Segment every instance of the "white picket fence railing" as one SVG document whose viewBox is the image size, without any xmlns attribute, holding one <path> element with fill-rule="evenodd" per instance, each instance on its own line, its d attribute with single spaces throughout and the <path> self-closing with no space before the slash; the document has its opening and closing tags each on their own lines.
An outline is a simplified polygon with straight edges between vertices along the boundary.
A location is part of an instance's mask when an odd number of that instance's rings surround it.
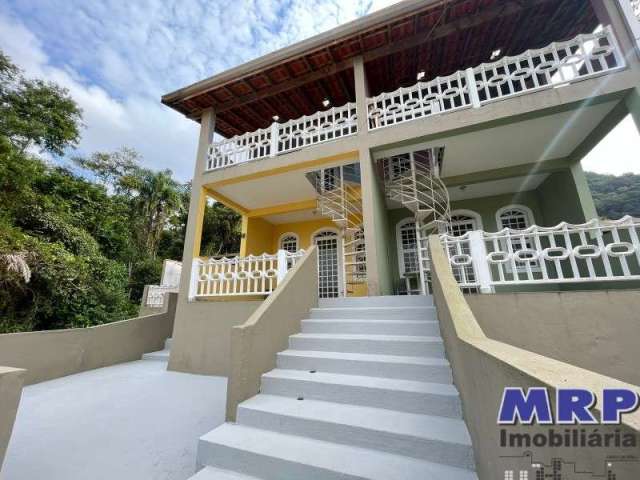
<svg viewBox="0 0 640 480">
<path fill-rule="evenodd" d="M 267 295 L 276 289 L 287 273 L 304 254 L 303 250 L 294 253 L 290 253 L 284 250 L 280 250 L 275 254 L 266 254 L 254 256 L 214 259 L 194 259 L 192 269 L 189 293 L 189 299 L 217 296 L 262 295 Z"/>
<path fill-rule="evenodd" d="M 476 288 L 485 293 L 493 291 L 495 286 L 531 284 L 578 283 L 584 282 L 640 280 L 640 221 L 629 216 L 616 221 L 602 221 L 595 219 L 584 224 L 574 225 L 564 222 L 554 227 L 533 226 L 523 230 L 505 229 L 495 233 L 473 231 L 461 236 L 442 235 L 441 240 L 447 253 L 452 270 L 462 288 Z"/>
<path fill-rule="evenodd" d="M 164 304 L 164 300 L 166 293 L 178 293 L 179 289 L 178 285 L 149 285 L 147 288 L 147 295 L 145 301 L 145 306 L 153 308 L 161 308 Z"/>
<path fill-rule="evenodd" d="M 541 49 L 529 50 L 518 56 L 506 57 L 494 62 L 487 63 L 426 82 L 419 82 L 413 86 L 386 93 L 367 99 L 368 123 L 370 131 L 376 129 L 442 113 L 467 108 L 479 108 L 486 104 L 510 97 L 568 84 L 615 71 L 625 67 L 625 61 L 611 27 L 607 26 L 592 34 L 583 34 L 565 42 L 557 42 Z"/>
<path fill-rule="evenodd" d="M 293 120 L 282 123 L 275 122 L 268 128 L 258 130 L 210 144 L 208 151 L 207 170 L 212 170 L 263 158 L 275 156 L 308 146 L 333 140 L 357 133 L 357 119 L 355 103 L 348 103 L 340 107 L 335 107 Z"/>
</svg>

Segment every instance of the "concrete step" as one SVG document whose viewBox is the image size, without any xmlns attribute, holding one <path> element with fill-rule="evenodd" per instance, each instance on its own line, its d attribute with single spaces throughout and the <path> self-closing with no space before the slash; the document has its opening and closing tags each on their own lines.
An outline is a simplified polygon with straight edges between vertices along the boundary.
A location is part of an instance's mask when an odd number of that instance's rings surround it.
<svg viewBox="0 0 640 480">
<path fill-rule="evenodd" d="M 346 320 L 340 319 L 306 319 L 301 321 L 302 329 L 302 333 L 330 333 L 363 334 L 409 335 L 440 336 L 439 323 L 435 321 L 413 320 L 360 320 L 350 319 Z"/>
<path fill-rule="evenodd" d="M 164 350 L 154 352 L 146 353 L 142 355 L 142 360 L 164 361 L 168 362 L 170 356 L 170 352 L 169 348 Z"/>
<path fill-rule="evenodd" d="M 202 469 L 193 476 L 189 477 L 189 480 L 261 480 L 257 477 L 244 475 L 240 473 L 227 470 L 224 470 L 213 467 L 207 466 Z"/>
<path fill-rule="evenodd" d="M 475 473 L 467 470 L 373 450 L 333 443 L 263 430 L 236 424 L 225 424 L 201 437 L 198 449 L 198 457 L 208 465 L 256 476 L 265 480 L 299 480 L 303 479 L 326 480 L 396 480 L 421 479 L 477 480 Z"/>
<path fill-rule="evenodd" d="M 335 298 L 319 299 L 319 307 L 324 308 L 368 307 L 427 306 L 433 306 L 433 300 L 431 296 L 421 295 L 408 296 L 386 296 L 364 297 L 347 297 Z"/>
<path fill-rule="evenodd" d="M 429 306 L 408 306 L 406 307 L 375 307 L 313 308 L 310 311 L 310 318 L 343 319 L 369 319 L 392 320 L 428 320 L 432 321 L 437 319 L 435 307 Z"/>
<path fill-rule="evenodd" d="M 164 349 L 166 349 L 170 350 L 172 345 L 172 338 L 168 338 L 165 340 L 165 344 Z"/>
<path fill-rule="evenodd" d="M 332 373 L 401 379 L 439 383 L 452 383 L 452 376 L 450 366 L 447 360 L 443 358 L 382 355 L 339 352 L 305 351 L 301 350 L 287 350 L 277 354 L 277 366 L 282 369 L 301 370 L 307 371 L 316 370 L 317 372 Z"/>
<path fill-rule="evenodd" d="M 262 376 L 261 393 L 272 395 L 280 395 L 295 398 L 310 399 L 387 409 L 413 413 L 457 418 L 461 418 L 461 408 L 458 392 L 452 384 L 433 383 L 375 377 L 316 372 L 314 373 L 298 370 L 275 369 Z"/>
<path fill-rule="evenodd" d="M 259 394 L 239 405 L 237 419 L 239 424 L 283 433 L 378 450 L 468 469 L 474 469 L 473 455 L 470 438 L 465 423 L 459 419 L 421 415 L 390 410 L 305 399 L 301 401 L 291 398 Z"/>
<path fill-rule="evenodd" d="M 416 356 L 443 357 L 444 353 L 443 340 L 439 337 L 417 336 L 385 335 L 326 334 L 316 334 L 300 333 L 289 337 L 290 349 L 301 350 L 345 352 L 371 354 Z"/>
</svg>

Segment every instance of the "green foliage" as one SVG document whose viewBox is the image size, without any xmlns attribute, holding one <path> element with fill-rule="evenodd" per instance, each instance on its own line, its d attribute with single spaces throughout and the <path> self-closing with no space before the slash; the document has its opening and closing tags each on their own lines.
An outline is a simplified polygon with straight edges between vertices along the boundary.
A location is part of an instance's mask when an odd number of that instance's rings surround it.
<svg viewBox="0 0 640 480">
<path fill-rule="evenodd" d="M 596 207 L 598 214 L 602 217 L 609 219 L 618 219 L 626 215 L 630 215 L 636 217 L 640 217 L 640 175 L 635 175 L 630 173 L 619 176 L 609 175 L 604 175 L 591 172 L 586 172 L 587 179 Z"/>
<path fill-rule="evenodd" d="M 28 153 L 32 144 L 59 156 L 78 142 L 81 118 L 80 110 L 64 89 L 38 80 L 27 80 L 5 55 L 0 52 L 0 333 L 60 328 L 83 327 L 119 320 L 135 315 L 145 285 L 159 283 L 163 258 L 181 260 L 189 206 L 190 186 L 177 183 L 169 170 L 155 171 L 140 166 L 140 155 L 132 149 L 123 148 L 115 152 L 97 152 L 87 157 L 74 157 L 71 161 L 93 177 L 88 179 L 62 167 L 49 165 Z M 239 244 L 239 217 L 221 205 L 207 206 L 203 236 L 204 250 L 214 253 L 237 252 Z"/>
<path fill-rule="evenodd" d="M 0 54 L 0 134 L 7 138 L 19 152 L 25 152 L 32 144 L 57 155 L 61 155 L 66 147 L 77 145 L 80 135 L 81 110 L 69 95 L 67 90 L 55 84 L 38 80 L 26 79 L 4 54 Z"/>
</svg>

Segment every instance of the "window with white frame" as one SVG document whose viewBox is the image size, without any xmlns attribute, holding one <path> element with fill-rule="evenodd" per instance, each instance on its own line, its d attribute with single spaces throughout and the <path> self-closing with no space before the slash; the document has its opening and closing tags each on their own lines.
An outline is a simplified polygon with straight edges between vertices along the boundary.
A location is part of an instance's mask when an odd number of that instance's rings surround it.
<svg viewBox="0 0 640 480">
<path fill-rule="evenodd" d="M 284 250 L 290 253 L 294 253 L 298 251 L 298 239 L 297 235 L 293 234 L 286 234 L 281 237 L 280 244 L 280 249 Z"/>
<path fill-rule="evenodd" d="M 448 228 L 448 233 L 453 236 L 461 236 L 470 231 L 482 229 L 480 217 L 477 213 L 466 210 L 460 210 L 451 212 L 451 219 Z"/>
<path fill-rule="evenodd" d="M 397 242 L 400 276 L 404 277 L 408 274 L 414 274 L 419 273 L 419 264 L 417 239 L 416 230 L 416 225 L 414 219 L 405 219 L 398 224 L 397 229 Z"/>
<path fill-rule="evenodd" d="M 528 207 L 521 205 L 510 205 L 499 209 L 496 215 L 497 224 L 499 229 L 525 230 L 534 224 L 533 212 Z M 517 252 L 521 250 L 529 250 L 533 248 L 533 238 L 523 233 L 520 238 L 511 236 L 510 245 L 507 245 L 503 240 L 502 250 L 506 252 L 512 251 Z M 537 261 L 516 261 L 517 272 L 526 271 L 527 267 L 535 271 L 539 269 L 539 265 Z M 509 264 L 506 268 L 510 269 Z"/>
<path fill-rule="evenodd" d="M 449 235 L 460 237 L 471 231 L 482 229 L 480 215 L 475 212 L 468 210 L 458 210 L 452 212 L 450 222 L 447 228 Z M 460 283 L 475 283 L 475 272 L 472 264 L 465 266 L 457 266 L 452 268 L 454 276 Z M 471 255 L 470 245 L 468 241 L 452 244 L 449 248 L 449 256 L 462 255 Z"/>
<path fill-rule="evenodd" d="M 524 230 L 532 225 L 533 221 L 531 210 L 522 206 L 508 206 L 499 210 L 498 215 L 498 225 L 500 229 L 507 228 L 518 230 Z"/>
</svg>

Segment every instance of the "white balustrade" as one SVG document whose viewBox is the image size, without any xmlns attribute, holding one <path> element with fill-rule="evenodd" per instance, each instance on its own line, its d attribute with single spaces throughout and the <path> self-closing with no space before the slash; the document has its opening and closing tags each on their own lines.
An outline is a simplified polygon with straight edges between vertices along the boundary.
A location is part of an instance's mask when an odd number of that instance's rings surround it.
<svg viewBox="0 0 640 480">
<path fill-rule="evenodd" d="M 179 289 L 178 285 L 149 285 L 147 288 L 147 295 L 145 301 L 145 306 L 153 308 L 161 308 L 164 304 L 164 300 L 166 293 L 178 293 Z"/>
<path fill-rule="evenodd" d="M 440 77 L 428 82 L 420 82 L 411 87 L 401 88 L 393 92 L 383 93 L 375 97 L 367 99 L 368 118 L 370 130 L 447 112 L 472 106 L 465 72 L 458 72 L 448 77 Z"/>
<path fill-rule="evenodd" d="M 574 225 L 564 222 L 554 227 L 533 226 L 523 230 L 505 229 L 495 233 L 474 231 L 458 237 L 450 235 L 441 236 L 454 275 L 462 288 L 477 288 L 484 292 L 491 292 L 498 285 L 574 283 L 602 281 L 640 280 L 640 222 L 627 215 L 618 221 L 602 221 L 595 219 L 584 224 Z"/>
<path fill-rule="evenodd" d="M 367 99 L 369 129 L 373 130 L 387 126 L 465 108 L 478 108 L 489 103 L 510 97 L 572 83 L 619 70 L 625 67 L 625 62 L 611 27 L 607 26 L 594 34 L 582 34 L 569 41 L 553 43 L 545 48 L 527 51 L 523 54 L 502 59 L 457 72 L 447 77 L 440 77 L 428 82 L 420 82 L 413 86 Z"/>
<path fill-rule="evenodd" d="M 193 263 L 189 295 L 189 299 L 216 296 L 267 295 L 272 292 L 284 278 L 286 274 L 304 254 L 303 250 L 293 253 L 280 250 L 275 254 L 266 254 L 254 256 L 214 259 L 195 259 Z"/>
<path fill-rule="evenodd" d="M 213 143 L 209 146 L 208 153 L 207 169 L 212 170 L 262 158 L 271 157 L 308 146 L 333 140 L 357 133 L 357 119 L 355 103 L 349 103 L 339 107 L 333 107 L 327 110 L 282 123 L 275 122 L 268 128 L 255 131 Z"/>
</svg>

